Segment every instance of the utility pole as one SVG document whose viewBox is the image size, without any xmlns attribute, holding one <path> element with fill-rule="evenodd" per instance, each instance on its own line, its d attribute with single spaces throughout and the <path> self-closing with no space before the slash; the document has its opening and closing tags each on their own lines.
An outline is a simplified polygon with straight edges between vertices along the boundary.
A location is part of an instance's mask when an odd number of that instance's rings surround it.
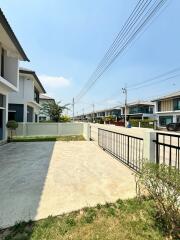
<svg viewBox="0 0 180 240">
<path fill-rule="evenodd" d="M 125 113 L 124 111 L 125 119 L 125 126 L 126 128 L 127 118 L 127 89 L 126 85 L 123 89 L 122 87 L 123 94 L 125 94 Z"/>
<path fill-rule="evenodd" d="M 75 102 L 73 97 L 72 103 L 73 111 L 73 122 L 74 120 L 74 108 Z"/>
<path fill-rule="evenodd" d="M 82 108 L 82 109 L 83 121 L 84 119 L 84 108 Z"/>
<path fill-rule="evenodd" d="M 95 105 L 93 104 L 92 103 L 93 111 L 93 124 L 94 122 L 94 109 Z"/>
</svg>

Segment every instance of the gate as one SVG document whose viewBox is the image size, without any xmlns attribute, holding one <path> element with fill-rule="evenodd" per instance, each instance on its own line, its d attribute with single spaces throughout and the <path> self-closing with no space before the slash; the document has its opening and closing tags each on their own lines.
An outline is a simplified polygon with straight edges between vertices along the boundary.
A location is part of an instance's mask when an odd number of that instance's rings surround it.
<svg viewBox="0 0 180 240">
<path fill-rule="evenodd" d="M 109 153 L 125 164 L 137 171 L 140 171 L 142 163 L 143 157 L 143 138 L 141 138 L 124 134 L 107 130 L 98 128 L 98 143 L 101 148 Z"/>
<path fill-rule="evenodd" d="M 180 135 L 164 133 L 157 132 L 156 135 L 156 140 L 153 141 L 156 143 L 156 162 L 157 164 L 161 164 L 161 163 L 169 165 L 170 167 L 174 167 L 180 170 Z"/>
</svg>

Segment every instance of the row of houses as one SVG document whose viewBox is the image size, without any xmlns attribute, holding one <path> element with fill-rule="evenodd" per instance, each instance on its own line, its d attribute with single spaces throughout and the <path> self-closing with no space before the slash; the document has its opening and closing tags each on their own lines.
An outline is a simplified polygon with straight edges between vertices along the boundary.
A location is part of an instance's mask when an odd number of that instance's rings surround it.
<svg viewBox="0 0 180 240">
<path fill-rule="evenodd" d="M 153 119 L 157 120 L 157 123 L 158 127 L 164 127 L 168 124 L 173 122 L 174 123 L 180 122 L 180 91 L 175 92 L 162 97 L 155 99 L 151 101 L 138 101 L 130 103 L 127 104 L 127 117 L 130 119 L 137 119 L 141 120 L 146 119 Z M 100 110 L 81 115 L 76 116 L 76 120 L 81 120 L 85 119 L 88 121 L 104 119 L 104 117 L 110 116 L 110 115 L 117 119 L 123 119 L 125 114 L 125 107 L 123 106 L 113 108 Z"/>
<path fill-rule="evenodd" d="M 44 95 L 46 92 L 39 79 L 35 72 L 31 70 L 19 67 L 20 61 L 29 61 L 27 56 L 15 35 L 1 9 L 0 10 L 0 142 L 6 140 L 7 136 L 6 124 L 8 120 L 15 120 L 19 122 L 37 122 L 40 120 L 46 120 L 47 116 L 43 115 L 44 114 L 40 115 L 40 111 L 41 105 L 45 102 L 49 101 L 53 101 L 55 100 Z"/>
</svg>

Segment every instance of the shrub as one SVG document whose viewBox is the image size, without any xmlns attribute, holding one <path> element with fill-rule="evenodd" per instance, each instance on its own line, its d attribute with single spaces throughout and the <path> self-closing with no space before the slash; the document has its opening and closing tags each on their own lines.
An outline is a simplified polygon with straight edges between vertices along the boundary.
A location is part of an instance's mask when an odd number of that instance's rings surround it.
<svg viewBox="0 0 180 240">
<path fill-rule="evenodd" d="M 155 126 L 156 121 L 152 119 L 146 119 L 142 120 L 138 119 L 131 119 L 129 120 L 132 126 L 135 127 L 139 127 L 139 122 L 140 124 L 140 126 L 143 128 L 154 128 Z"/>
<path fill-rule="evenodd" d="M 18 129 L 18 123 L 16 121 L 12 120 L 10 121 L 8 121 L 6 125 L 7 128 L 10 129 L 10 134 L 11 132 L 10 137 L 10 139 L 12 139 L 13 131 L 14 129 L 15 131 L 17 127 Z"/>
<path fill-rule="evenodd" d="M 70 117 L 66 115 L 62 115 L 61 117 L 60 115 L 59 121 L 62 122 L 70 122 L 71 121 Z"/>
<path fill-rule="evenodd" d="M 178 237 L 178 226 L 180 226 L 180 174 L 178 170 L 172 167 L 162 164 L 158 165 L 153 163 L 143 163 L 141 174 L 137 174 L 137 184 L 139 191 L 140 195 L 144 194 L 148 194 L 154 201 L 157 211 L 157 215 L 159 221 L 160 219 L 167 232 L 171 237 L 173 236 Z"/>
</svg>

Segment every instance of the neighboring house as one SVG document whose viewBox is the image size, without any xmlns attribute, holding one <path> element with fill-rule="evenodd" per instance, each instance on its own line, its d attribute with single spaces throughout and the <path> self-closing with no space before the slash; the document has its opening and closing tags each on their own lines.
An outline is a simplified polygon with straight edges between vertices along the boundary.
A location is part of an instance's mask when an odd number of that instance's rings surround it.
<svg viewBox="0 0 180 240">
<path fill-rule="evenodd" d="M 164 127 L 169 123 L 173 123 L 171 122 L 177 123 L 175 122 L 180 122 L 180 91 L 167 95 L 157 99 L 153 100 L 155 103 L 155 112 L 157 116 L 158 124 L 159 127 Z"/>
<path fill-rule="evenodd" d="M 74 118 L 81 120 L 82 119 L 86 119 L 91 121 L 93 118 L 96 119 L 104 119 L 104 117 L 110 116 L 110 115 L 116 118 L 120 118 L 121 116 L 121 109 L 119 108 L 113 107 L 115 108 L 111 108 L 102 110 L 98 110 L 93 113 L 93 112 L 82 115 L 79 115 Z"/>
<path fill-rule="evenodd" d="M 40 97 L 39 102 L 41 107 L 41 111 L 39 117 L 39 121 L 47 121 L 51 120 L 49 116 L 47 116 L 44 112 L 43 114 L 42 108 L 44 104 L 51 103 L 55 103 L 55 100 L 52 98 L 44 94 L 40 94 Z"/>
<path fill-rule="evenodd" d="M 39 122 L 39 113 L 40 109 L 39 96 L 41 93 L 45 93 L 45 91 L 39 79 L 34 71 L 27 69 L 23 68 L 19 68 L 19 91 L 17 92 L 13 92 L 9 94 L 9 110 L 8 119 L 10 120 L 14 120 L 18 122 Z"/>
<path fill-rule="evenodd" d="M 17 92 L 19 87 L 19 60 L 22 61 L 29 61 L 25 53 L 15 35 L 9 24 L 6 19 L 1 9 L 0 10 L 0 142 L 7 139 L 7 136 L 6 123 L 8 120 L 8 94 L 12 92 Z"/>
<path fill-rule="evenodd" d="M 153 102 L 141 101 L 136 101 L 138 102 L 128 103 L 127 106 L 127 117 L 129 117 L 131 119 L 150 119 L 148 118 L 152 119 L 156 118 L 155 113 L 155 104 Z M 125 111 L 125 107 L 122 107 L 122 115 L 124 118 Z"/>
</svg>

